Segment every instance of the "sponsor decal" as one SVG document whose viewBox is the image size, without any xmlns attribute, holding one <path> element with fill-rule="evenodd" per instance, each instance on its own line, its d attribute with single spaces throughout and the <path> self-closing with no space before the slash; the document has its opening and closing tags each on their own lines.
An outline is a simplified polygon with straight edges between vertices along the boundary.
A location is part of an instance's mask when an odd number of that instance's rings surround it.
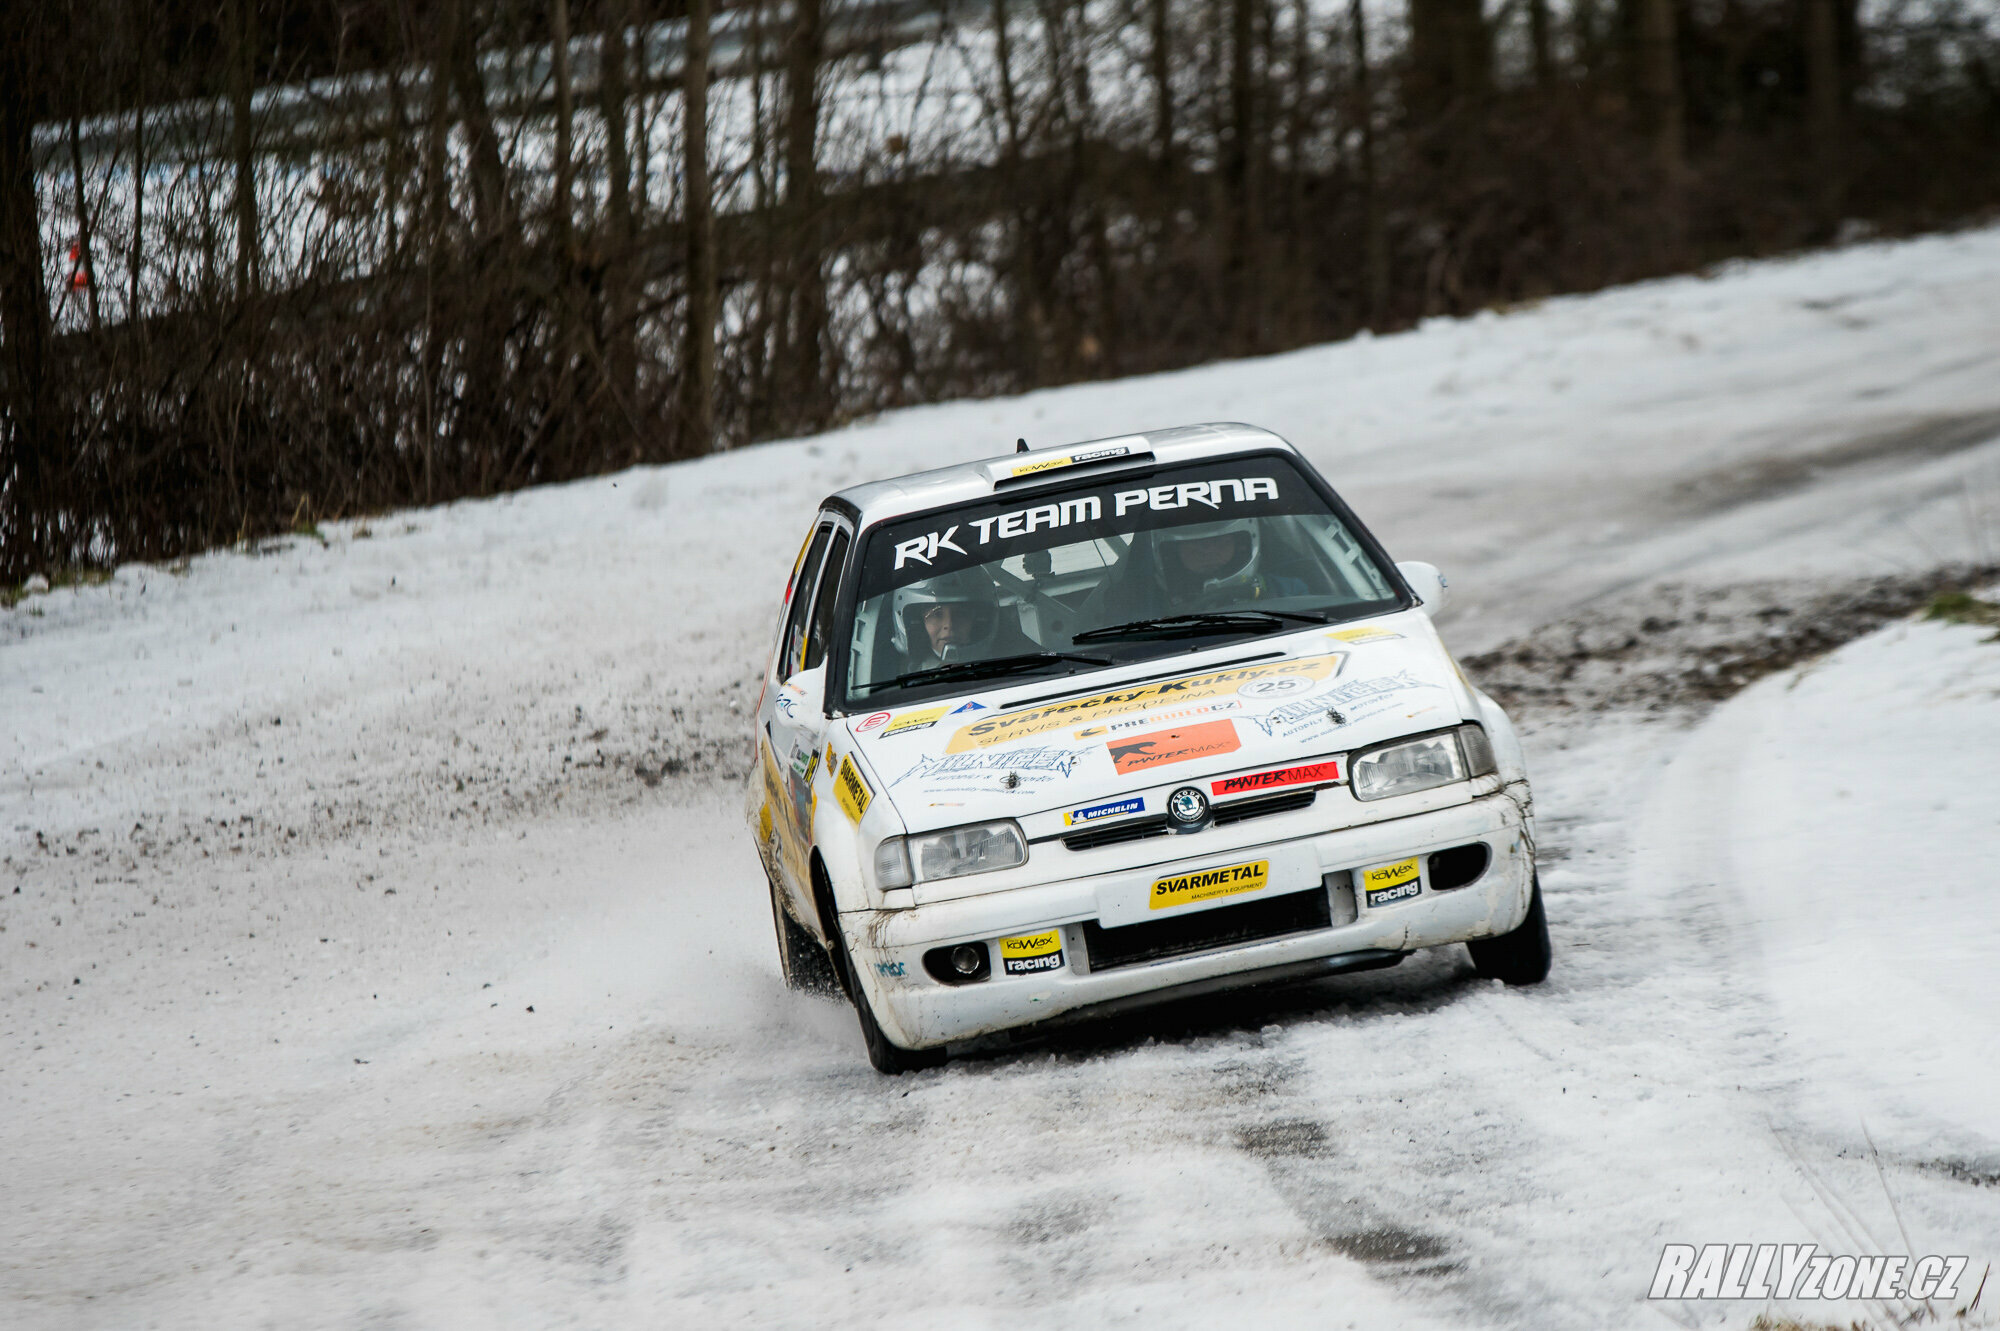
<svg viewBox="0 0 2000 1331">
<path fill-rule="evenodd" d="M 826 747 L 824 753 L 826 769 L 830 772 L 834 769 L 835 761 L 835 754 L 830 742 Z"/>
<path fill-rule="evenodd" d="M 1356 680 L 1335 686 L 1317 700 L 1321 705 L 1360 702 L 1412 688 L 1433 688 L 1440 687 L 1417 678 L 1411 671 L 1403 670 L 1394 674 Z"/>
<path fill-rule="evenodd" d="M 1075 524 L 1100 522 L 1108 515 L 1115 520 L 1134 510 L 1170 512 L 1197 505 L 1220 513 L 1225 506 L 1278 500 L 1279 486 L 1274 476 L 1222 478 L 1185 482 L 1100 494 L 1083 495 L 955 524 L 894 543 L 892 573 L 911 563 L 932 567 L 943 550 L 967 557 L 972 548 L 1032 535 L 1039 530 L 1058 530 Z"/>
<path fill-rule="evenodd" d="M 988 790 L 996 788 L 996 780 L 1007 775 L 1016 776 L 1018 786 L 1030 786 L 1069 776 L 1079 760 L 1094 750 L 1037 746 L 1018 749 L 926 756 L 889 784 L 896 787 L 914 779 L 934 790 Z"/>
<path fill-rule="evenodd" d="M 1086 726 L 1073 732 L 1078 740 L 1092 739 L 1216 713 L 1242 711 L 1244 704 L 1240 699 L 1230 698 L 1207 703 L 1113 721 L 1103 725 Z"/>
<path fill-rule="evenodd" d="M 1221 720 L 1110 741 L 1105 745 L 1119 774 L 1129 774 L 1198 758 L 1233 752 L 1240 748 L 1240 741 L 1232 721 Z"/>
<path fill-rule="evenodd" d="M 936 724 L 946 713 L 946 708 L 939 706 L 902 713 L 895 717 L 883 732 L 884 737 L 928 728 Z"/>
<path fill-rule="evenodd" d="M 1144 797 L 1133 797 L 1126 799 L 1102 803 L 1065 812 L 1063 816 L 1064 826 L 1074 826 L 1107 818 L 1145 811 Z"/>
<path fill-rule="evenodd" d="M 1650 1300 L 1752 1299 L 1759 1300 L 1944 1301 L 1947 1305 L 1960 1297 L 1959 1282 L 1969 1262 L 1968 1256 L 1846 1255 L 1819 1252 L 1816 1244 L 1719 1244 L 1665 1244 L 1647 1296 Z"/>
<path fill-rule="evenodd" d="M 758 824 L 760 840 L 768 842 L 773 838 L 774 825 L 768 801 L 760 804 Z"/>
<path fill-rule="evenodd" d="M 1028 974 L 1058 970 L 1064 965 L 1060 928 L 1029 935 L 1001 938 L 999 942 L 1003 973 L 1010 975 Z"/>
<path fill-rule="evenodd" d="M 842 809 L 852 821 L 858 825 L 872 800 L 872 792 L 850 755 L 842 759 L 835 781 L 836 797 Z"/>
<path fill-rule="evenodd" d="M 1304 740 L 1330 731 L 1346 723 L 1347 716 L 1318 699 L 1302 699 L 1280 705 L 1260 715 L 1254 714 L 1246 718 L 1269 737 Z"/>
<path fill-rule="evenodd" d="M 899 961 L 880 961 L 873 963 L 877 976 L 891 978 L 902 978 L 906 976 L 906 963 Z"/>
<path fill-rule="evenodd" d="M 1266 860 L 1205 870 L 1158 879 L 1153 883 L 1149 896 L 1149 909 L 1155 910 L 1262 890 L 1268 884 L 1270 863 Z"/>
<path fill-rule="evenodd" d="M 985 718 L 960 727 L 946 746 L 946 753 L 959 753 L 1004 744 L 1086 721 L 1147 711 L 1176 703 L 1202 701 L 1235 693 L 1243 684 L 1278 675 L 1295 675 L 1319 681 L 1336 675 L 1345 655 L 1336 652 L 1324 657 L 1256 664 L 1131 687 Z"/>
<path fill-rule="evenodd" d="M 788 718 L 795 717 L 799 697 L 782 686 L 775 701 L 778 711 Z"/>
<path fill-rule="evenodd" d="M 1125 445 L 1103 447 L 1017 465 L 1010 472 L 1010 477 L 1018 477 L 1096 461 L 1127 456 L 1133 451 Z"/>
<path fill-rule="evenodd" d="M 880 711 L 868 716 L 855 726 L 856 733 L 864 733 L 878 729 L 890 722 L 892 714 L 886 711 Z"/>
<path fill-rule="evenodd" d="M 1361 627 L 1357 628 L 1332 631 L 1325 636 L 1344 642 L 1356 645 L 1403 639 L 1405 634 L 1377 627 Z"/>
<path fill-rule="evenodd" d="M 1420 860 L 1416 856 L 1401 861 L 1364 870 L 1362 876 L 1367 904 L 1370 908 L 1417 897 L 1421 890 Z"/>
<path fill-rule="evenodd" d="M 1319 762 L 1228 777 L 1211 782 L 1211 793 L 1217 796 L 1235 795 L 1288 786 L 1337 782 L 1341 777 L 1338 759 L 1330 759 Z"/>
<path fill-rule="evenodd" d="M 981 710 L 986 710 L 986 706 L 974 700 L 962 704 L 949 714 L 955 715 L 966 712 Z"/>
<path fill-rule="evenodd" d="M 1316 681 L 1308 676 L 1296 674 L 1279 674 L 1267 678 L 1254 680 L 1241 686 L 1237 692 L 1246 698 L 1259 699 L 1282 696 L 1312 688 Z"/>
</svg>

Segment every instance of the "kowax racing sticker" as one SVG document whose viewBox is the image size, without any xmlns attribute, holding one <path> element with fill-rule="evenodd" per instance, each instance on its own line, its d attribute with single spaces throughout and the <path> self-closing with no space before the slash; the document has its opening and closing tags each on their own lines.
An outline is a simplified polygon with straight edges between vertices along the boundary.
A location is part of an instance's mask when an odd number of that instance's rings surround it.
<svg viewBox="0 0 2000 1331">
<path fill-rule="evenodd" d="M 1293 785 L 1337 782 L 1341 778 L 1338 759 L 1329 759 L 1319 762 L 1226 777 L 1211 783 L 1211 793 L 1218 796 L 1233 795 Z"/>
<path fill-rule="evenodd" d="M 1222 867 L 1162 878 L 1155 881 L 1149 894 L 1149 909 L 1155 910 L 1262 890 L 1269 881 L 1269 860 Z"/>
<path fill-rule="evenodd" d="M 859 824 L 872 799 L 872 791 L 854 763 L 852 755 L 842 758 L 835 784 L 836 797 L 841 807 L 853 823 Z"/>
<path fill-rule="evenodd" d="M 1340 652 L 1324 656 L 1245 666 L 1142 685 L 985 718 L 960 727 L 946 746 L 947 754 L 987 748 L 1085 721 L 1143 711 L 1176 703 L 1201 701 L 1234 693 L 1244 684 L 1281 674 L 1320 680 L 1336 675 L 1346 656 Z"/>
<path fill-rule="evenodd" d="M 946 707 L 938 706 L 901 713 L 894 718 L 883 732 L 884 736 L 890 736 L 928 728 L 932 726 L 946 714 Z"/>
<path fill-rule="evenodd" d="M 1236 751 L 1241 744 L 1232 721 L 1223 720 L 1139 735 L 1108 742 L 1106 747 L 1118 772 L 1122 775 L 1204 757 Z"/>
<path fill-rule="evenodd" d="M 1144 797 L 1133 797 L 1126 799 L 1107 802 L 1068 811 L 1063 814 L 1064 826 L 1074 826 L 1106 818 L 1145 811 Z"/>
<path fill-rule="evenodd" d="M 1364 870 L 1362 876 L 1367 904 L 1370 908 L 1417 897 L 1421 890 L 1419 857 L 1412 857 L 1401 861 Z"/>
<path fill-rule="evenodd" d="M 1097 448 L 1017 465 L 1010 470 L 1010 477 L 1018 477 L 1069 466 L 1126 456 L 1132 451 L 1127 444 Z"/>
<path fill-rule="evenodd" d="M 1052 971 L 1063 968 L 1062 931 L 1058 928 L 1030 935 L 1001 938 L 999 942 L 1003 973 L 1013 975 Z"/>
</svg>

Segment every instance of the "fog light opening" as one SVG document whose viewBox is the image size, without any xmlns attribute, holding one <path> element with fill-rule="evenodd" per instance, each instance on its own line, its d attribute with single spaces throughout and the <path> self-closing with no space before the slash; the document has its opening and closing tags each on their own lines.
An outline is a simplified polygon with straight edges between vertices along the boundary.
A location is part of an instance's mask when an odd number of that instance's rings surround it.
<svg viewBox="0 0 2000 1331">
<path fill-rule="evenodd" d="M 946 985 L 963 985 L 985 980 L 991 973 L 988 946 L 983 943 L 967 943 L 930 948 L 925 954 L 923 960 L 925 970 L 934 979 Z"/>
<path fill-rule="evenodd" d="M 950 959 L 952 969 L 958 974 L 968 978 L 976 974 L 984 964 L 984 951 L 966 944 L 951 950 Z"/>
</svg>

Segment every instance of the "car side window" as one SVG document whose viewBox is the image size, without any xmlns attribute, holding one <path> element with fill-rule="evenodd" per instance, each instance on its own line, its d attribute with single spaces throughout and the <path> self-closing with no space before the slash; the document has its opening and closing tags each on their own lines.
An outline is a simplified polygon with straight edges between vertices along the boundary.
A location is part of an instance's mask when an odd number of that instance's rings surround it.
<svg viewBox="0 0 2000 1331">
<path fill-rule="evenodd" d="M 835 605 L 844 561 L 851 538 L 846 530 L 836 530 L 824 564 L 806 643 L 802 668 L 811 669 L 819 665 L 824 658 L 835 615 Z"/>
<path fill-rule="evenodd" d="M 800 670 L 799 660 L 817 576 L 823 555 L 833 530 L 830 525 L 821 525 L 815 533 L 804 559 L 801 563 L 792 595 L 781 654 L 778 661 L 777 676 L 781 682 Z"/>
</svg>

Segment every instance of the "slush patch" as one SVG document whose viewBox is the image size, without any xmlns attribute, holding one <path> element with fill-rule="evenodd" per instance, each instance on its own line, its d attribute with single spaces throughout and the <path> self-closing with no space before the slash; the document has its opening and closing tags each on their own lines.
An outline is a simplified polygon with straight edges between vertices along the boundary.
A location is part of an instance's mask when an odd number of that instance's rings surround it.
<svg viewBox="0 0 2000 1331">
<path fill-rule="evenodd" d="M 1335 652 L 1325 657 L 1250 665 L 1089 696 L 983 719 L 959 728 L 945 748 L 948 754 L 986 748 L 1083 722 L 1230 695 L 1250 682 L 1280 676 L 1322 680 L 1336 674 L 1344 656 Z"/>
<path fill-rule="evenodd" d="M 1127 799 L 1103 803 L 1065 812 L 1063 819 L 1067 827 L 1131 813 L 1143 812 L 1145 806 L 1143 797 L 1135 797 Z"/>
<path fill-rule="evenodd" d="M 1287 786 L 1336 782 L 1340 779 L 1339 760 L 1331 759 L 1321 762 L 1228 777 L 1211 783 L 1211 792 L 1218 796 L 1239 794 Z"/>
<path fill-rule="evenodd" d="M 1371 908 L 1417 897 L 1421 890 L 1419 857 L 1412 857 L 1401 861 L 1365 870 L 1362 875 L 1367 903 Z"/>
<path fill-rule="evenodd" d="M 1355 645 L 1403 639 L 1405 635 L 1390 630 L 1377 627 L 1361 627 L 1330 632 L 1325 636 Z"/>
<path fill-rule="evenodd" d="M 1009 975 L 1027 974 L 1057 970 L 1063 966 L 1062 937 L 1060 928 L 1030 935 L 1001 938 L 999 942 L 1003 972 Z"/>
<path fill-rule="evenodd" d="M 946 714 L 946 710 L 942 705 L 903 713 L 895 717 L 883 732 L 885 736 L 893 735 L 927 728 L 933 725 Z"/>
<path fill-rule="evenodd" d="M 1119 774 L 1124 775 L 1191 760 L 1233 752 L 1240 748 L 1240 741 L 1232 721 L 1222 720 L 1140 735 L 1108 743 L 1106 747 Z"/>
<path fill-rule="evenodd" d="M 859 824 L 872 799 L 872 791 L 849 755 L 841 760 L 835 784 L 836 797 L 841 807 L 853 823 Z"/>
<path fill-rule="evenodd" d="M 1269 881 L 1269 861 L 1256 862 L 1217 868 L 1155 880 L 1149 894 L 1149 909 L 1156 910 L 1262 890 Z"/>
</svg>

